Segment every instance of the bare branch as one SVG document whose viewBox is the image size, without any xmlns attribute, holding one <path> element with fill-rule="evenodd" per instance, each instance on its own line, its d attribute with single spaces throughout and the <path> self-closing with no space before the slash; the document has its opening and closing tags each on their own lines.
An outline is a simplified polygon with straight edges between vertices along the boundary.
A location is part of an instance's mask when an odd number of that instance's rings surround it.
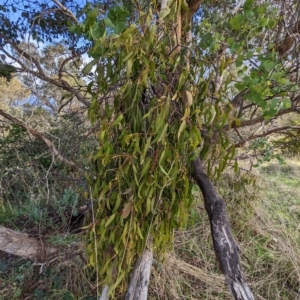
<svg viewBox="0 0 300 300">
<path fill-rule="evenodd" d="M 230 124 L 225 125 L 223 128 L 226 132 L 227 131 L 236 127 L 240 128 L 243 127 L 252 126 L 262 122 L 265 121 L 264 115 L 263 117 L 262 115 L 255 118 L 247 120 L 241 120 L 239 124 L 238 125 L 234 122 L 233 122 Z M 275 117 L 269 120 L 270 121 L 281 115 L 282 115 L 296 111 L 295 108 L 292 107 L 290 108 L 279 111 Z"/>
<path fill-rule="evenodd" d="M 52 0 L 61 10 L 64 14 L 70 17 L 74 20 L 76 24 L 80 24 L 79 23 L 75 15 L 67 8 L 63 5 L 57 0 Z"/>
<path fill-rule="evenodd" d="M 242 5 L 244 4 L 245 0 L 240 0 L 237 4 L 235 8 L 233 9 L 232 13 L 233 15 L 237 13 Z"/>
<path fill-rule="evenodd" d="M 127 291 L 125 299 L 128 300 L 146 300 L 148 295 L 148 287 L 150 278 L 152 262 L 153 262 L 153 254 L 152 249 L 145 249 L 142 255 L 137 261 L 131 277 L 129 287 Z"/>
<path fill-rule="evenodd" d="M 86 106 L 87 107 L 89 107 L 90 104 L 80 92 L 80 91 L 74 88 L 66 81 L 62 79 L 59 80 L 59 81 L 41 74 L 32 70 L 26 69 L 22 71 L 25 72 L 26 72 L 31 74 L 43 80 L 44 81 L 54 84 L 54 85 L 63 89 L 70 92 L 75 95 L 79 102 L 80 102 Z"/>
<path fill-rule="evenodd" d="M 273 129 L 260 134 L 254 134 L 249 137 L 243 140 L 245 141 L 238 143 L 237 143 L 234 145 L 236 149 L 237 148 L 241 147 L 245 142 L 246 141 L 248 141 L 259 138 L 266 137 L 273 134 L 280 132 L 283 132 L 287 130 L 296 130 L 300 131 L 300 126 L 285 126 L 276 128 Z"/>
<path fill-rule="evenodd" d="M 26 64 L 21 63 L 23 62 L 19 60 L 13 56 L 2 47 L 0 47 L 0 49 L 6 56 L 10 58 L 14 61 L 18 63 L 23 69 L 27 69 L 28 68 L 24 65 Z"/>
<path fill-rule="evenodd" d="M 78 100 L 80 102 L 86 106 L 87 108 L 91 104 L 87 100 L 80 92 L 80 91 L 71 86 L 69 83 L 61 78 L 62 69 L 65 64 L 68 60 L 72 59 L 74 57 L 67 58 L 61 65 L 59 72 L 59 80 L 46 76 L 41 66 L 37 60 L 21 49 L 14 43 L 8 40 L 6 40 L 19 54 L 27 59 L 32 62 L 33 62 L 36 67 L 38 71 L 38 72 L 30 69 L 20 60 L 15 57 L 8 52 L 2 47 L 1 46 L 1 51 L 8 57 L 15 61 L 16 62 L 23 68 L 21 72 L 26 72 L 31 74 L 35 76 L 44 81 L 54 84 L 54 85 L 74 94 Z M 0 34 L 0 37 L 3 37 L 5 39 L 4 35 Z"/>
<path fill-rule="evenodd" d="M 24 57 L 28 60 L 34 63 L 34 64 L 38 70 L 40 74 L 44 75 L 45 76 L 44 72 L 40 64 L 35 58 L 30 55 L 24 50 L 23 50 L 16 44 L 6 38 L 5 35 L 1 34 L 0 35 L 1 39 L 2 38 L 14 48 L 20 55 Z"/>
<path fill-rule="evenodd" d="M 70 61 L 75 58 L 80 56 L 80 54 L 75 54 L 71 56 L 66 58 L 61 64 L 59 69 L 58 74 L 59 79 L 63 79 L 62 78 L 63 69 L 65 65 L 68 61 Z"/>
</svg>

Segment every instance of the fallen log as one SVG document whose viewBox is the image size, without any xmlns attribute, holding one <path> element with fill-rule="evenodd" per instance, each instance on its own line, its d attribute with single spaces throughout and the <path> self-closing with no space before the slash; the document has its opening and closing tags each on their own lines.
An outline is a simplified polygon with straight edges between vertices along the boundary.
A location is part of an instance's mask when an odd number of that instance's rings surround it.
<svg viewBox="0 0 300 300">
<path fill-rule="evenodd" d="M 12 230 L 2 226 L 0 226 L 0 250 L 5 252 L 11 254 L 25 258 L 25 259 L 36 260 L 40 261 L 44 259 L 45 255 L 45 252 L 43 248 L 41 243 L 37 240 L 28 236 L 28 234 Z"/>
</svg>

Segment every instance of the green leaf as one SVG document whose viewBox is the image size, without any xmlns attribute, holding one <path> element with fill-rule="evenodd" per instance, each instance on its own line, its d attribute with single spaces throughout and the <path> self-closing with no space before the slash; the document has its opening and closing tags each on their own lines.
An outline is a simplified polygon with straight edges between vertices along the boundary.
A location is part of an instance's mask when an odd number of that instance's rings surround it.
<svg viewBox="0 0 300 300">
<path fill-rule="evenodd" d="M 163 128 L 163 129 L 159 135 L 158 134 L 158 138 L 157 143 L 161 142 L 164 138 L 166 134 L 168 128 L 168 124 L 166 124 Z"/>
<path fill-rule="evenodd" d="M 130 78 L 131 72 L 132 74 L 132 69 L 134 62 L 135 61 L 131 58 L 127 60 L 127 68 L 126 72 L 127 78 Z"/>
<path fill-rule="evenodd" d="M 122 114 L 118 115 L 118 116 L 114 121 L 111 126 L 113 126 L 111 127 L 115 126 L 120 123 L 123 119 L 123 114 Z"/>
<path fill-rule="evenodd" d="M 234 172 L 236 173 L 238 170 L 238 164 L 237 160 L 235 160 L 234 167 Z"/>
<path fill-rule="evenodd" d="M 144 148 L 144 150 L 142 155 L 140 159 L 140 164 L 143 164 L 144 162 L 145 157 L 149 148 L 150 147 L 152 138 L 150 137 L 148 137 L 146 144 Z"/>
<path fill-rule="evenodd" d="M 251 86 L 251 90 L 253 90 L 258 93 L 262 92 L 263 88 L 264 88 L 262 84 L 261 83 L 257 83 L 257 84 Z"/>
<path fill-rule="evenodd" d="M 231 37 L 227 39 L 227 43 L 230 47 L 231 46 L 233 45 L 235 41 L 234 38 Z"/>
<path fill-rule="evenodd" d="M 277 61 L 271 60 L 267 60 L 262 63 L 262 67 L 267 71 L 268 71 L 274 68 L 278 63 Z"/>
<path fill-rule="evenodd" d="M 244 22 L 244 16 L 241 14 L 237 14 L 229 21 L 231 22 L 229 22 L 233 29 L 240 29 L 242 25 Z"/>
<path fill-rule="evenodd" d="M 186 119 L 184 119 L 180 125 L 178 132 L 178 135 L 177 136 L 179 141 L 181 133 L 183 132 L 186 127 Z"/>
<path fill-rule="evenodd" d="M 115 214 L 120 206 L 121 202 L 121 197 L 118 193 L 117 198 L 114 208 L 113 213 Z"/>
<path fill-rule="evenodd" d="M 284 99 L 282 102 L 282 108 L 285 109 L 292 107 L 291 106 L 291 100 L 289 99 Z"/>
<path fill-rule="evenodd" d="M 86 21 L 85 26 L 85 30 L 88 30 L 93 27 L 96 21 L 98 14 L 98 10 L 96 7 L 95 9 L 89 12 L 88 12 Z"/>
<path fill-rule="evenodd" d="M 144 166 L 143 167 L 140 177 L 142 179 L 147 172 L 149 171 L 150 167 L 150 163 L 152 162 L 151 158 L 148 157 L 146 162 Z"/>
<path fill-rule="evenodd" d="M 171 11 L 169 6 L 166 6 L 162 11 L 159 17 L 160 19 L 164 19 L 170 12 Z"/>
<path fill-rule="evenodd" d="M 107 27 L 111 29 L 114 29 L 115 25 L 112 23 L 111 19 L 107 17 L 107 18 L 104 19 L 104 22 Z"/>
<path fill-rule="evenodd" d="M 268 24 L 269 20 L 269 18 L 261 18 L 259 21 L 259 26 L 264 27 Z"/>
<path fill-rule="evenodd" d="M 242 66 L 245 58 L 244 55 L 241 54 L 237 56 L 236 63 L 236 67 L 238 67 Z"/>
<path fill-rule="evenodd" d="M 93 59 L 95 60 L 93 60 L 86 65 L 82 71 L 83 74 L 86 75 L 91 71 L 94 65 L 96 65 L 97 61 L 98 60 Z"/>
<path fill-rule="evenodd" d="M 277 22 L 275 20 L 271 19 L 270 21 L 269 19 L 268 26 L 268 27 L 272 29 L 276 27 L 277 26 Z"/>
<path fill-rule="evenodd" d="M 108 219 L 105 224 L 105 227 L 108 227 L 112 222 L 115 218 L 116 214 L 112 214 L 114 215 L 111 215 Z"/>
<path fill-rule="evenodd" d="M 185 70 L 184 72 L 182 72 L 179 78 L 178 90 L 181 90 L 187 79 L 188 74 Z"/>
<path fill-rule="evenodd" d="M 253 1 L 255 0 L 246 0 L 244 4 L 244 11 L 248 11 L 253 9 Z"/>
<path fill-rule="evenodd" d="M 146 217 L 151 211 L 151 198 L 149 197 L 147 197 L 146 202 Z"/>
<path fill-rule="evenodd" d="M 251 51 L 248 51 L 246 55 L 247 59 L 249 59 L 253 57 L 253 53 L 255 52 Z"/>
<path fill-rule="evenodd" d="M 169 177 L 169 175 L 163 167 L 162 165 L 159 165 L 160 170 L 164 173 L 163 174 L 167 176 L 168 179 Z"/>
</svg>

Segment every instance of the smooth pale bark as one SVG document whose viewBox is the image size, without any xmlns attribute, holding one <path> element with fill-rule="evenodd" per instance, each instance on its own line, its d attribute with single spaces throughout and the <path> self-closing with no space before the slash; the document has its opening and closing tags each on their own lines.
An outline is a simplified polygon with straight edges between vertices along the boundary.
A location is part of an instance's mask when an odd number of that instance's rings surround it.
<svg viewBox="0 0 300 300">
<path fill-rule="evenodd" d="M 124 300 L 147 300 L 148 294 L 148 289 L 150 278 L 153 259 L 153 254 L 152 249 L 148 248 L 144 250 L 144 251 L 141 257 L 137 261 L 132 273 L 126 295 Z M 100 296 L 99 300 L 108 300 L 109 298 L 108 292 L 109 288 L 107 285 L 105 285 Z"/>
<path fill-rule="evenodd" d="M 193 177 L 202 192 L 204 198 L 205 208 L 209 218 L 214 247 L 217 259 L 218 259 L 220 267 L 224 274 L 226 279 L 226 283 L 232 295 L 234 300 L 254 300 L 254 297 L 245 279 L 240 262 L 239 255 L 240 250 L 233 236 L 229 221 L 226 212 L 225 204 L 224 200 L 219 197 L 212 183 L 206 174 L 204 173 L 200 159 L 197 157 L 192 161 L 193 171 Z"/>
<path fill-rule="evenodd" d="M 152 249 L 145 249 L 142 256 L 137 261 L 131 277 L 129 287 L 126 294 L 125 300 L 146 300 L 148 295 L 148 287 L 150 278 L 151 270 L 153 259 L 153 254 Z"/>
<path fill-rule="evenodd" d="M 103 289 L 100 297 L 99 300 L 109 300 L 109 296 L 108 294 L 109 288 L 106 284 Z"/>
</svg>

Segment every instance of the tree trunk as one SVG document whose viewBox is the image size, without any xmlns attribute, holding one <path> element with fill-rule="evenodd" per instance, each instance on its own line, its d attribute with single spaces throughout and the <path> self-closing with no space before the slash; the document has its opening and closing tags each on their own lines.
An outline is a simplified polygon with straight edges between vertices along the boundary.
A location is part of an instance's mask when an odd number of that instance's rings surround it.
<svg viewBox="0 0 300 300">
<path fill-rule="evenodd" d="M 228 218 L 226 213 L 225 202 L 218 196 L 212 183 L 205 173 L 204 173 L 200 159 L 198 157 L 192 161 L 193 171 L 193 177 L 201 190 L 204 198 L 205 208 L 209 218 L 215 252 L 221 268 L 225 276 L 227 284 L 232 295 L 235 300 L 254 300 L 254 297 L 245 279 L 240 262 L 238 253 L 240 250 L 233 236 Z"/>
<path fill-rule="evenodd" d="M 137 261 L 131 277 L 129 287 L 126 294 L 125 300 L 145 300 L 147 299 L 148 291 L 149 280 L 150 278 L 151 270 L 153 259 L 153 254 L 152 249 L 145 249 L 141 257 Z"/>
<path fill-rule="evenodd" d="M 153 252 L 151 248 L 146 248 L 141 257 L 137 261 L 132 273 L 130 280 L 128 289 L 124 300 L 147 300 L 148 294 L 148 289 L 153 259 Z M 108 295 L 109 287 L 105 285 L 100 296 L 99 300 L 109 300 L 109 293 Z"/>
</svg>

